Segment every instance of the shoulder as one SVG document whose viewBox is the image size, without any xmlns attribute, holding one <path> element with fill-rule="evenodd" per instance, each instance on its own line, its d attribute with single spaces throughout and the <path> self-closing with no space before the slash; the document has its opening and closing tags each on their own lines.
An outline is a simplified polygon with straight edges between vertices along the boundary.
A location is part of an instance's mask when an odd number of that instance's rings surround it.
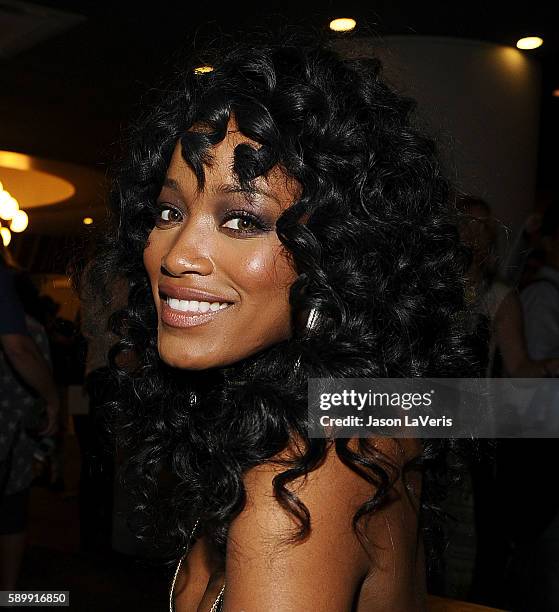
<svg viewBox="0 0 559 612">
<path fill-rule="evenodd" d="M 342 605 L 374 569 L 375 587 L 383 598 L 394 590 L 394 598 L 401 589 L 400 580 L 407 580 L 418 554 L 418 528 L 417 507 L 421 486 L 416 482 L 417 500 L 412 501 L 400 477 L 395 483 L 390 503 L 364 518 L 362 537 L 358 537 L 353 527 L 353 519 L 358 509 L 372 498 L 377 490 L 376 486 L 359 475 L 342 461 L 331 444 L 318 468 L 286 485 L 286 489 L 304 504 L 308 512 L 310 531 L 302 540 L 288 539 L 297 533 L 298 524 L 294 516 L 277 501 L 273 480 L 287 468 L 280 463 L 270 462 L 252 469 L 245 475 L 246 507 L 231 524 L 227 552 L 227 584 L 250 582 L 250 588 L 262 591 L 262 585 L 273 576 L 281 576 L 288 589 L 300 594 L 321 591 L 321 596 L 333 602 L 339 597 L 339 607 L 332 605 L 323 609 L 345 609 Z M 416 440 L 394 440 L 378 438 L 371 442 L 371 460 L 390 463 L 398 471 L 417 454 L 420 446 Z M 409 583 L 414 584 L 415 574 Z M 357 450 L 356 440 L 352 450 Z"/>
<path fill-rule="evenodd" d="M 377 491 L 375 485 L 360 475 L 339 456 L 333 442 L 329 442 L 323 459 L 316 468 L 286 484 L 290 492 L 296 495 L 307 507 L 315 522 L 334 523 L 337 519 L 344 520 L 353 517 L 354 512 Z M 248 471 L 244 478 L 245 489 L 247 493 L 247 511 L 251 513 L 263 511 L 263 517 L 275 516 L 272 522 L 280 521 L 284 526 L 295 527 L 294 518 L 283 516 L 287 513 L 277 501 L 274 489 L 274 480 L 286 470 L 285 460 L 293 459 L 299 453 L 295 448 L 283 453 L 274 460 L 256 467 Z M 416 440 L 398 440 L 387 438 L 370 438 L 365 441 L 351 440 L 348 446 L 349 453 L 356 453 L 366 460 L 373 462 L 388 472 L 389 476 L 397 479 L 400 471 L 406 463 L 421 453 L 421 444 Z M 324 507 L 328 507 L 328 512 L 324 512 Z"/>
<path fill-rule="evenodd" d="M 329 504 L 332 510 L 343 514 L 355 510 L 375 493 L 375 486 L 358 474 L 344 462 L 337 452 L 333 441 L 328 441 L 323 459 L 316 468 L 304 475 L 296 478 L 286 486 L 306 504 L 310 504 L 309 511 L 316 507 L 317 515 L 320 515 L 320 509 L 325 503 Z M 255 512 L 265 507 L 282 516 L 281 506 L 275 499 L 274 480 L 286 470 L 286 461 L 292 460 L 301 454 L 297 447 L 293 447 L 272 460 L 249 470 L 245 475 L 244 482 L 247 495 L 247 508 Z M 348 450 L 387 469 L 393 477 L 397 478 L 399 471 L 412 459 L 421 454 L 421 444 L 418 440 L 385 438 L 378 437 L 359 441 L 353 438 L 348 445 Z M 327 513 L 331 520 L 332 513 Z"/>
<path fill-rule="evenodd" d="M 330 445 L 321 464 L 315 469 L 284 484 L 292 500 L 296 499 L 307 508 L 311 525 L 311 538 L 316 538 L 318 533 L 326 535 L 335 530 L 339 532 L 341 527 L 349 532 L 351 528 L 351 518 L 359 506 L 370 497 L 373 492 L 369 485 L 340 460 L 332 445 Z M 247 502 L 244 510 L 232 526 L 232 535 L 242 535 L 244 531 L 257 529 L 263 533 L 272 545 L 282 542 L 297 533 L 299 524 L 294 514 L 283 507 L 278 500 L 275 485 L 288 467 L 281 462 L 289 457 L 287 452 L 274 461 L 258 466 L 248 471 L 244 478 Z"/>
<path fill-rule="evenodd" d="M 542 302 L 551 307 L 556 300 L 559 290 L 559 284 L 543 276 L 537 278 L 523 289 L 521 293 L 521 298 L 523 305 L 528 306 L 534 303 Z"/>
</svg>

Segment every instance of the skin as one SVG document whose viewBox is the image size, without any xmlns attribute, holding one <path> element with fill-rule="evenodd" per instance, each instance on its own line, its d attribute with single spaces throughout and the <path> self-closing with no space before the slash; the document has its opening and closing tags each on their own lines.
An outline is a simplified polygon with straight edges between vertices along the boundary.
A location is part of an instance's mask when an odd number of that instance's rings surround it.
<svg viewBox="0 0 559 612">
<path fill-rule="evenodd" d="M 197 370 L 228 365 L 288 338 L 291 333 L 289 289 L 297 275 L 275 231 L 275 223 L 282 212 L 296 200 L 300 187 L 276 166 L 266 178 L 260 177 L 254 182 L 258 193 L 227 193 L 240 189 L 232 169 L 234 148 L 241 143 L 259 146 L 238 131 L 235 123 L 231 120 L 225 139 L 214 148 L 212 165 L 206 168 L 206 187 L 199 192 L 195 174 L 182 157 L 180 143 L 176 147 L 158 201 L 161 207 L 160 218 L 150 235 L 144 254 L 144 263 L 149 276 L 159 320 L 158 345 L 160 356 L 166 363 L 177 368 Z M 162 302 L 158 287 L 161 282 L 176 286 L 200 289 L 224 298 L 234 303 L 211 322 L 189 328 L 173 328 L 160 320 Z M 230 210 L 253 214 L 266 227 L 258 228 Z"/>
<path fill-rule="evenodd" d="M 273 463 L 257 466 L 246 474 L 247 505 L 230 526 L 225 567 L 216 557 L 205 538 L 197 540 L 179 572 L 175 589 L 176 612 L 209 612 L 225 580 L 226 585 L 224 607 L 225 612 L 260 612 L 264 610 L 279 612 L 298 612 L 303 609 L 323 612 L 426 612 L 425 570 L 422 543 L 417 534 L 417 520 L 421 481 L 419 474 L 410 473 L 408 480 L 412 493 L 408 494 L 401 479 L 397 480 L 391 495 L 392 503 L 376 512 L 363 524 L 367 541 L 361 543 L 352 528 L 351 520 L 357 508 L 376 491 L 340 461 L 334 449 L 330 447 L 323 464 L 304 479 L 297 479 L 289 487 L 309 509 L 312 530 L 309 537 L 297 544 L 285 544 L 285 538 L 293 534 L 296 525 L 291 515 L 280 507 L 273 494 L 273 478 L 286 469 Z M 400 467 L 419 452 L 418 441 L 378 439 L 373 442 L 376 449 Z"/>
<path fill-rule="evenodd" d="M 205 538 L 199 539 L 188 554 L 176 579 L 175 602 L 177 612 L 208 612 L 226 580 L 224 610 L 250 612 L 311 610 L 316 611 L 423 612 L 425 596 L 423 553 L 417 534 L 417 508 L 420 492 L 420 478 L 415 478 L 413 500 L 406 494 L 401 479 L 395 485 L 393 503 L 366 522 L 367 545 L 360 543 L 350 522 L 358 507 L 376 490 L 341 462 L 336 453 L 330 449 L 321 467 L 289 485 L 310 511 L 311 533 L 301 544 L 285 544 L 285 538 L 294 533 L 293 517 L 281 508 L 273 494 L 273 478 L 286 468 L 271 462 L 255 467 L 244 476 L 247 504 L 230 526 L 225 564 Z M 200 370 L 227 365 L 290 337 L 292 331 L 288 289 L 297 275 L 273 228 L 280 214 L 297 199 L 301 187 L 277 168 L 254 182 L 259 193 L 230 193 L 238 187 L 232 170 L 234 147 L 241 143 L 259 146 L 239 132 L 233 119 L 225 139 L 213 148 L 213 162 L 206 169 L 206 186 L 200 191 L 194 173 L 182 158 L 180 145 L 176 146 L 159 199 L 161 214 L 150 236 L 143 256 L 159 318 L 158 345 L 161 358 L 170 365 L 181 369 Z M 174 328 L 161 321 L 162 299 L 158 291 L 161 282 L 212 292 L 235 303 L 221 315 L 205 324 L 188 328 Z M 416 440 L 377 442 L 396 465 L 402 465 L 420 449 Z M 243 221 L 226 210 L 243 210 L 258 214 L 267 228 L 243 234 Z"/>
</svg>

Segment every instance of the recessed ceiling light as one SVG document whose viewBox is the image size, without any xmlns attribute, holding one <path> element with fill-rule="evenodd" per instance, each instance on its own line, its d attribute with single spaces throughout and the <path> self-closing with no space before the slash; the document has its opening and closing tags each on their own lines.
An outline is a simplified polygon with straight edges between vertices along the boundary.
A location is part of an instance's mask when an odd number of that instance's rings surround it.
<svg viewBox="0 0 559 612">
<path fill-rule="evenodd" d="M 329 26 L 331 30 L 338 32 L 345 32 L 353 30 L 356 26 L 356 21 L 351 18 L 336 18 L 330 22 Z"/>
<path fill-rule="evenodd" d="M 211 66 L 207 65 L 203 65 L 203 66 L 196 67 L 194 70 L 195 74 L 205 74 L 213 71 L 215 69 Z"/>
<path fill-rule="evenodd" d="M 85 217 L 84 219 L 83 217 L 83 224 L 86 225 L 90 225 L 94 223 L 93 218 L 89 217 Z"/>
<path fill-rule="evenodd" d="M 517 48 L 525 50 L 535 49 L 543 45 L 543 38 L 536 36 L 528 36 L 530 37 L 525 37 L 518 40 L 516 44 Z"/>
</svg>

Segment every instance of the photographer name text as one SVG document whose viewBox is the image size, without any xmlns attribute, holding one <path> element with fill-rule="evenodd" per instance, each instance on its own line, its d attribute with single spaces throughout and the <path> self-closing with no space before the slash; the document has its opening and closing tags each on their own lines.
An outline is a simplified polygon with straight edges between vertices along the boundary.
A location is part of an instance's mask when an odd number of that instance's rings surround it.
<svg viewBox="0 0 559 612">
<path fill-rule="evenodd" d="M 325 427 L 406 427 L 453 427 L 453 419 L 445 416 L 436 418 L 425 415 L 420 415 L 416 417 L 410 415 L 406 415 L 402 418 L 398 417 L 390 418 L 380 418 L 369 415 L 367 418 L 353 415 L 348 415 L 344 417 L 332 417 L 328 415 L 322 415 L 320 418 L 320 424 Z"/>
</svg>

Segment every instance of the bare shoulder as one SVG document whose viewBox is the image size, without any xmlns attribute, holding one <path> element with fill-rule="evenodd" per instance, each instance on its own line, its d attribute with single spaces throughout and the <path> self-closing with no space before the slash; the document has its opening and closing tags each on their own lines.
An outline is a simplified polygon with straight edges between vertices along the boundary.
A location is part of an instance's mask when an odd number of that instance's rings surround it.
<svg viewBox="0 0 559 612">
<path fill-rule="evenodd" d="M 359 456 L 363 466 L 367 463 L 381 469 L 393 484 L 396 493 L 400 490 L 403 470 L 415 459 L 421 456 L 422 443 L 415 439 L 378 438 L 354 439 L 349 442 L 346 453 L 338 453 L 333 443 L 329 444 L 323 461 L 318 468 L 301 477 L 296 478 L 286 486 L 294 494 L 307 506 L 316 524 L 330 523 L 354 513 L 361 505 L 377 492 L 377 486 L 357 471 L 354 466 L 356 462 L 347 461 L 344 457 Z M 295 525 L 293 517 L 284 511 L 275 498 L 274 479 L 286 470 L 283 460 L 293 457 L 297 451 L 289 450 L 281 454 L 278 462 L 273 461 L 256 467 L 246 473 L 244 480 L 248 501 L 245 513 L 256 516 L 263 511 L 263 517 L 276 524 L 279 520 L 285 527 Z"/>
<path fill-rule="evenodd" d="M 310 531 L 302 540 L 288 539 L 297 533 L 299 524 L 294 515 L 278 502 L 274 489 L 274 479 L 285 471 L 285 464 L 273 462 L 258 466 L 247 472 L 244 479 L 247 498 L 245 508 L 230 526 L 226 571 L 229 602 L 236 607 L 250 604 L 245 589 L 258 594 L 260 610 L 273 603 L 278 611 L 296 609 L 303 597 L 310 609 L 337 610 L 352 609 L 356 597 L 375 596 L 377 604 L 369 610 L 400 609 L 390 593 L 384 609 L 379 594 L 385 599 L 390 592 L 381 576 L 385 571 L 392 581 L 397 574 L 399 580 L 407 577 L 417 552 L 417 522 L 416 509 L 399 481 L 395 481 L 393 499 L 386 509 L 381 509 L 365 519 L 364 526 L 365 539 L 359 538 L 353 527 L 353 518 L 358 509 L 375 495 L 377 487 L 345 463 L 331 443 L 319 468 L 285 485 L 288 491 L 304 504 L 308 512 Z M 367 453 L 371 462 L 388 462 L 396 472 L 421 451 L 418 441 L 375 439 L 360 450 L 356 440 L 349 446 L 352 452 Z M 377 589 L 372 589 L 369 582 L 373 565 Z M 268 587 L 273 581 L 283 586 L 271 593 Z M 294 594 L 300 599 L 291 601 Z"/>
</svg>

